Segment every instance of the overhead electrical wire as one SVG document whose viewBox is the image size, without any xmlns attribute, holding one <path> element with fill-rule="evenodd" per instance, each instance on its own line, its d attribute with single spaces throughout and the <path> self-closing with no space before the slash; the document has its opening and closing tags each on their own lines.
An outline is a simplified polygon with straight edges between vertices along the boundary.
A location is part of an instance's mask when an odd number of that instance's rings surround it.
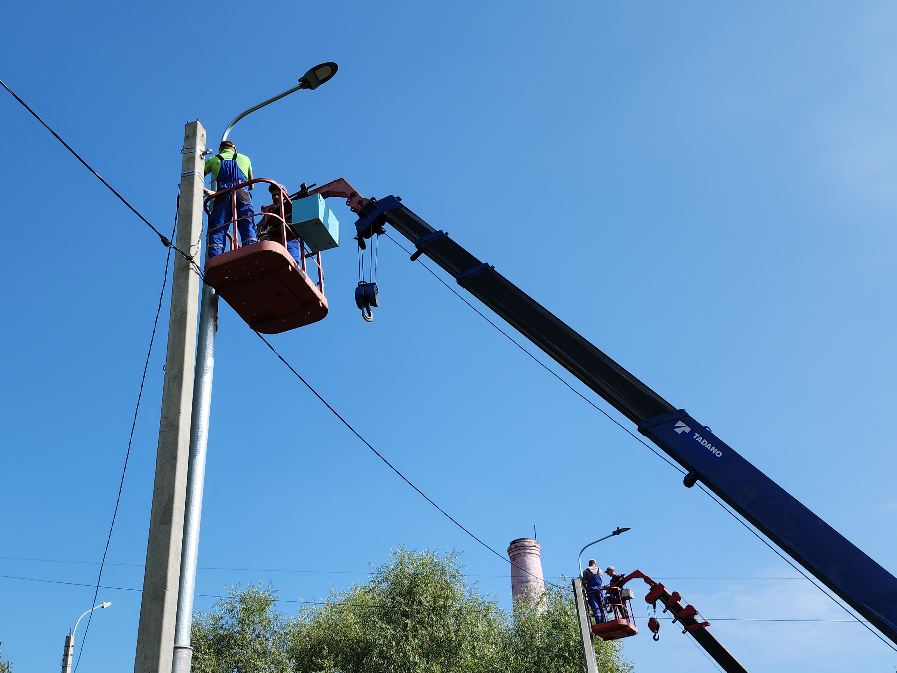
<svg viewBox="0 0 897 673">
<path fill-rule="evenodd" d="M 96 604 L 103 572 L 119 508 L 133 441 L 141 401 L 154 343 L 168 278 L 171 255 L 171 246 L 169 246 L 166 256 L 163 278 L 143 370 L 141 378 L 121 475 L 118 492 L 97 579 L 92 605 Z M 86 639 L 92 621 L 93 611 L 88 614 L 88 620 L 83 633 L 78 655 L 74 669 L 76 673 L 83 652 Z M 177 232 L 177 217 L 179 201 L 179 195 L 176 201 L 175 217 L 172 232 L 172 240 Z"/>
<path fill-rule="evenodd" d="M 361 574 L 366 571 L 299 569 L 283 568 L 261 568 L 206 566 L 199 566 L 198 570 L 244 572 L 274 572 L 312 574 Z M 665 581 L 732 581 L 755 580 L 768 581 L 791 580 L 806 580 L 807 577 L 673 577 L 655 576 L 654 579 Z M 0 556 L 0 560 L 8 560 L 53 563 L 63 563 L 87 565 L 99 565 L 99 562 L 91 561 L 60 559 L 47 559 L 31 557 Z M 144 568 L 146 564 L 126 563 L 115 563 L 107 562 L 106 566 Z M 478 577 L 509 578 L 511 575 L 488 575 L 472 573 L 465 573 L 464 577 Z M 558 576 L 559 580 L 567 576 Z"/>
<path fill-rule="evenodd" d="M 178 252 L 197 272 L 202 279 L 204 274 L 202 269 L 196 262 L 193 256 L 179 249 L 173 242 L 173 238 L 167 238 L 102 177 L 55 131 L 22 99 L 4 82 L 0 79 L 0 84 L 36 119 L 82 164 L 98 179 L 129 209 L 157 235 L 165 246 Z"/>
<path fill-rule="evenodd" d="M 196 263 L 193 257 L 178 248 L 172 243 L 172 239 L 167 238 L 141 214 L 104 179 L 29 106 L 0 79 L 0 84 L 72 154 L 126 206 L 151 229 L 170 250 L 174 249 L 184 257 L 197 271 L 205 283 L 203 271 Z M 308 384 L 262 335 L 256 332 L 259 337 L 275 354 L 313 393 L 348 428 L 385 463 L 410 486 L 435 507 L 445 516 L 475 540 L 500 558 L 509 562 L 523 572 L 535 576 L 524 568 L 518 566 L 498 552 L 475 535 L 446 512 L 409 480 L 372 446 Z M 75 668 L 76 672 L 81 657 L 81 653 L 90 623 L 91 614 L 82 641 L 78 659 Z M 167 279 L 168 257 L 166 263 L 166 277 Z M 106 552 L 110 543 L 107 540 Z M 154 324 L 153 336 L 156 334 Z M 116 514 L 118 506 L 118 500 L 116 506 Z M 558 587 L 566 590 L 566 587 Z"/>
<path fill-rule="evenodd" d="M 852 619 L 812 619 L 786 618 L 782 619 L 774 618 L 729 618 L 707 617 L 708 621 L 760 622 L 793 623 L 829 623 L 852 624 L 857 622 Z M 33 578 L 9 575 L 0 575 L 0 579 L 7 579 L 79 587 L 95 587 L 91 584 L 41 578 Z M 308 601 L 300 599 L 282 599 L 278 598 L 276 602 L 285 603 L 300 603 L 306 605 L 334 605 L 334 603 L 323 601 Z M 143 588 L 103 585 L 99 588 L 110 590 L 143 593 Z M 197 597 L 221 599 L 228 596 L 217 594 L 206 594 L 196 593 Z M 659 620 L 672 621 L 672 616 L 658 617 Z M 373 605 L 370 607 L 395 607 L 393 606 L 377 606 Z"/>
<path fill-rule="evenodd" d="M 578 396 L 637 441 L 682 474 L 686 474 L 685 470 L 660 453 L 624 426 L 575 388 L 566 380 L 540 360 L 466 299 L 430 268 L 419 257 L 416 261 L 445 287 L 534 361 Z M 750 532 L 804 577 L 808 581 L 858 622 L 862 624 L 874 635 L 896 652 L 897 647 L 849 610 L 846 606 L 817 584 L 811 577 L 756 531 L 746 522 L 699 482 L 698 487 Z M 410 255 L 411 251 L 407 249 L 387 233 L 386 236 L 401 249 Z"/>
<path fill-rule="evenodd" d="M 567 381 L 544 363 L 465 298 L 418 258 L 416 261 L 445 287 L 458 298 L 516 346 L 536 363 L 554 377 L 575 394 L 592 407 L 649 450 L 683 475 L 687 474 L 682 468 L 670 460 L 632 432 L 591 400 L 575 388 Z M 409 254 L 413 254 L 386 232 L 387 237 L 401 249 Z"/>
<path fill-rule="evenodd" d="M 252 330 L 272 352 L 312 393 L 328 410 L 385 464 L 409 486 L 454 524 L 482 546 L 501 559 L 519 570 L 556 588 L 566 591 L 571 589 L 567 587 L 548 582 L 504 556 L 478 537 L 441 507 L 412 482 L 376 449 L 333 407 L 313 388 L 274 347 L 261 333 Z"/>
<path fill-rule="evenodd" d="M 163 295 L 170 263 L 170 250 L 175 250 L 195 269 L 204 282 L 204 272 L 192 256 L 173 244 L 174 230 L 171 238 L 167 238 L 100 175 L 22 99 L 1 79 L 0 84 L 72 154 L 83 165 L 129 209 L 152 230 L 169 250 L 167 257 L 162 291 Z M 657 451 L 584 395 L 529 351 L 458 293 L 430 268 L 418 259 L 419 263 L 444 286 L 538 364 L 578 396 L 633 438 L 680 473 L 685 474 L 684 470 Z M 333 414 L 391 469 L 410 486 L 446 517 L 476 541 L 498 557 L 525 572 L 532 574 L 510 561 L 475 535 L 445 511 L 409 480 L 371 445 L 332 407 L 317 392 L 273 347 L 262 335 L 255 332 L 268 347 Z M 120 487 L 100 570 L 101 577 L 118 509 L 139 406 L 162 301 L 161 294 L 149 346 L 150 347 L 138 396 Z M 820 587 L 807 575 L 701 485 L 701 489 L 738 521 L 859 623 L 867 624 L 852 613 L 834 597 Z M 91 612 L 83 635 L 75 670 L 77 671 L 92 616 Z M 897 648 L 874 630 L 867 626 L 870 632 L 896 652 Z M 406 253 L 412 254 L 388 234 L 385 235 Z M 546 582 L 552 586 L 566 590 L 569 588 Z M 94 588 L 99 592 L 100 578 Z"/>
<path fill-rule="evenodd" d="M 885 638 L 876 630 L 869 626 L 867 621 L 862 620 L 847 608 L 844 604 L 818 584 L 811 576 L 756 531 L 745 521 L 720 500 L 699 481 L 700 489 L 764 544 L 768 547 L 800 574 L 823 594 L 831 600 L 855 620 L 861 624 L 891 649 L 897 653 L 897 646 Z"/>
</svg>

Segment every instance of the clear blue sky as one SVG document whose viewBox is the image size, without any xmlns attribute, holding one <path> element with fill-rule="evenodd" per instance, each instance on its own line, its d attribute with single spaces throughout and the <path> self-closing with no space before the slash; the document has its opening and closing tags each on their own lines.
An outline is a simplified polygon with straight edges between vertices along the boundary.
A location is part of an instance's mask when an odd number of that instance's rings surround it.
<svg viewBox="0 0 897 673">
<path fill-rule="evenodd" d="M 287 88 L 312 64 L 334 59 L 341 71 L 324 89 L 290 97 L 243 121 L 231 135 L 261 175 L 295 186 L 344 176 L 366 195 L 399 194 L 407 205 L 497 268 L 677 406 L 685 408 L 891 572 L 897 572 L 893 443 L 897 180 L 897 6 L 885 2 L 665 3 L 661 2 L 453 3 L 218 3 L 218 11 L 180 3 L 47 3 L 38 1 L 7 6 L 0 75 L 160 229 L 170 228 L 175 208 L 184 122 L 200 119 L 214 139 L 237 112 Z M 369 440 L 450 513 L 499 550 L 537 525 L 546 576 L 573 575 L 580 546 L 619 525 L 633 530 L 596 551 L 599 561 L 665 578 L 711 620 L 714 632 L 751 671 L 894 670 L 897 655 L 857 624 L 735 621 L 725 619 L 843 619 L 844 613 L 802 579 L 794 571 L 696 489 L 685 490 L 677 473 L 568 391 L 385 239 L 380 249 L 381 308 L 369 326 L 355 309 L 356 255 L 346 235 L 343 247 L 324 255 L 331 314 L 323 323 L 275 337 L 274 344 Z M 93 596 L 92 584 L 106 539 L 165 260 L 159 241 L 3 91 L 4 239 L 0 484 L 0 641 L 20 672 L 58 667 L 65 633 Z M 284 369 L 228 307 L 222 307 L 197 592 L 214 596 L 236 582 L 273 582 L 286 602 L 347 587 L 398 545 L 462 549 L 472 579 L 509 606 L 509 566 L 474 543 L 395 477 Z M 115 604 L 93 620 L 81 672 L 131 671 L 140 601 L 144 558 L 154 468 L 168 307 L 167 296 L 106 571 L 99 599 Z M 714 670 L 688 639 L 667 625 L 658 644 L 643 634 L 625 643 L 637 671 Z M 354 221 L 346 207 L 334 205 L 345 232 Z"/>
</svg>

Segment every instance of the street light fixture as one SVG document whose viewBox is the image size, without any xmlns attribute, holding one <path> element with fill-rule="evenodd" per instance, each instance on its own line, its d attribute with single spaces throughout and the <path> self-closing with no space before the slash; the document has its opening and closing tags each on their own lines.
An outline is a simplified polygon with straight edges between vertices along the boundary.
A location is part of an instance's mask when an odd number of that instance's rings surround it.
<svg viewBox="0 0 897 673">
<path fill-rule="evenodd" d="M 65 641 L 64 656 L 62 662 L 62 673 L 70 673 L 71 669 L 73 655 L 75 634 L 77 628 L 82 618 L 97 609 L 104 609 L 111 606 L 112 602 L 103 602 L 87 611 L 80 616 L 71 630 L 69 635 L 67 635 Z"/>
<path fill-rule="evenodd" d="M 330 79 L 335 75 L 338 68 L 337 64 L 333 62 L 327 62 L 318 65 L 308 71 L 300 80 L 300 87 L 313 90 Z"/>
<path fill-rule="evenodd" d="M 204 285 L 200 309 L 190 440 L 187 494 L 185 512 L 172 673 L 190 673 L 192 654 L 190 638 L 195 590 L 196 571 L 210 410 L 218 309 L 218 296 L 210 285 Z M 223 133 L 221 143 L 227 140 L 230 131 L 241 119 L 262 108 L 301 89 L 314 90 L 329 80 L 337 73 L 337 63 L 327 62 L 313 67 L 300 78 L 298 85 L 240 113 L 232 120 Z M 211 185 L 213 193 L 217 188 L 214 178 Z"/>
<path fill-rule="evenodd" d="M 230 131 L 236 123 L 246 116 L 278 100 L 299 90 L 304 89 L 314 90 L 329 80 L 336 74 L 338 67 L 336 63 L 332 62 L 326 62 L 318 65 L 312 68 L 301 77 L 298 85 L 251 108 L 246 110 L 233 119 L 224 132 L 221 142 L 226 140 Z"/>
<path fill-rule="evenodd" d="M 632 529 L 628 527 L 619 527 L 611 533 L 599 539 L 589 543 L 583 547 L 579 554 L 579 564 L 580 576 L 582 576 L 583 569 L 582 568 L 581 560 L 583 552 L 589 547 L 597 543 L 607 539 L 611 537 L 619 535 Z"/>
</svg>

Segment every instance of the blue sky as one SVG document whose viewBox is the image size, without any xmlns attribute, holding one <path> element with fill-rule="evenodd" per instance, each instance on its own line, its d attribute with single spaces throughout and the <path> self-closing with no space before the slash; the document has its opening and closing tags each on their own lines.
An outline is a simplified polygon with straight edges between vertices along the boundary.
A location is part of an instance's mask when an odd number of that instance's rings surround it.
<svg viewBox="0 0 897 673">
<path fill-rule="evenodd" d="M 200 119 L 214 139 L 236 113 L 291 86 L 310 65 L 331 59 L 341 65 L 336 79 L 314 93 L 300 92 L 242 121 L 231 136 L 262 175 L 293 186 L 344 176 L 365 195 L 399 194 L 410 208 L 503 273 L 677 406 L 687 410 L 891 572 L 897 572 L 892 417 L 894 408 L 897 175 L 897 7 L 885 2 L 669 3 L 342 3 L 338 10 L 302 3 L 219 3 L 216 11 L 175 3 L 35 3 L 6 8 L 1 76 L 160 230 L 170 228 L 175 208 L 184 122 Z M 352 299 L 357 259 L 346 235 L 343 247 L 324 255 L 330 314 L 324 322 L 273 338 L 273 343 L 365 437 L 446 510 L 499 550 L 537 525 L 546 577 L 575 573 L 578 548 L 620 524 L 633 530 L 594 552 L 600 561 L 665 579 L 713 623 L 711 629 L 750 670 L 894 670 L 897 655 L 856 623 L 724 621 L 728 619 L 844 619 L 837 606 L 802 579 L 795 572 L 700 492 L 530 360 L 386 239 L 380 247 L 381 306 L 372 325 L 362 321 Z M 58 666 L 65 633 L 91 601 L 96 574 L 109 526 L 166 256 L 157 239 L 3 91 L 5 268 L 0 475 L 0 637 L 3 653 L 22 671 Z M 509 566 L 480 547 L 399 481 L 285 370 L 227 306 L 220 321 L 196 607 L 207 609 L 228 584 L 271 581 L 281 592 L 283 610 L 361 579 L 397 545 L 461 549 L 472 580 L 509 606 Z M 148 527 L 169 305 L 167 295 L 103 582 L 113 607 L 95 616 L 84 652 L 82 671 L 128 671 L 133 664 L 140 592 Z M 715 670 L 689 640 L 667 625 L 658 644 L 643 634 L 625 643 L 637 671 Z M 346 207 L 334 205 L 345 233 L 354 221 Z"/>
</svg>

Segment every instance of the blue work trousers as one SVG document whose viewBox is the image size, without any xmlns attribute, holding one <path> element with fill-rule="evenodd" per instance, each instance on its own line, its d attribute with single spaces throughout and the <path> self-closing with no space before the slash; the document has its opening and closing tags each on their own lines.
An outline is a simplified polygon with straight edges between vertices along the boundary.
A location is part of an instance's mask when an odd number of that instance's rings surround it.
<svg viewBox="0 0 897 673">
<path fill-rule="evenodd" d="M 604 622 L 605 620 L 602 614 L 601 601 L 601 590 L 595 590 L 597 591 L 587 593 L 588 601 L 589 605 L 592 610 L 596 623 Z"/>
<path fill-rule="evenodd" d="M 291 255 L 294 259 L 299 267 L 301 268 L 302 262 L 302 253 L 300 249 L 299 244 L 297 240 L 294 239 L 287 242 L 286 249 Z"/>
<path fill-rule="evenodd" d="M 207 258 L 211 258 L 224 252 L 226 235 L 231 226 L 232 211 L 230 198 L 225 198 L 216 204 L 209 218 L 209 237 Z M 256 226 L 252 218 L 254 211 L 250 202 L 243 202 L 237 199 L 237 207 L 238 227 L 241 245 L 248 245 L 257 242 Z"/>
</svg>

